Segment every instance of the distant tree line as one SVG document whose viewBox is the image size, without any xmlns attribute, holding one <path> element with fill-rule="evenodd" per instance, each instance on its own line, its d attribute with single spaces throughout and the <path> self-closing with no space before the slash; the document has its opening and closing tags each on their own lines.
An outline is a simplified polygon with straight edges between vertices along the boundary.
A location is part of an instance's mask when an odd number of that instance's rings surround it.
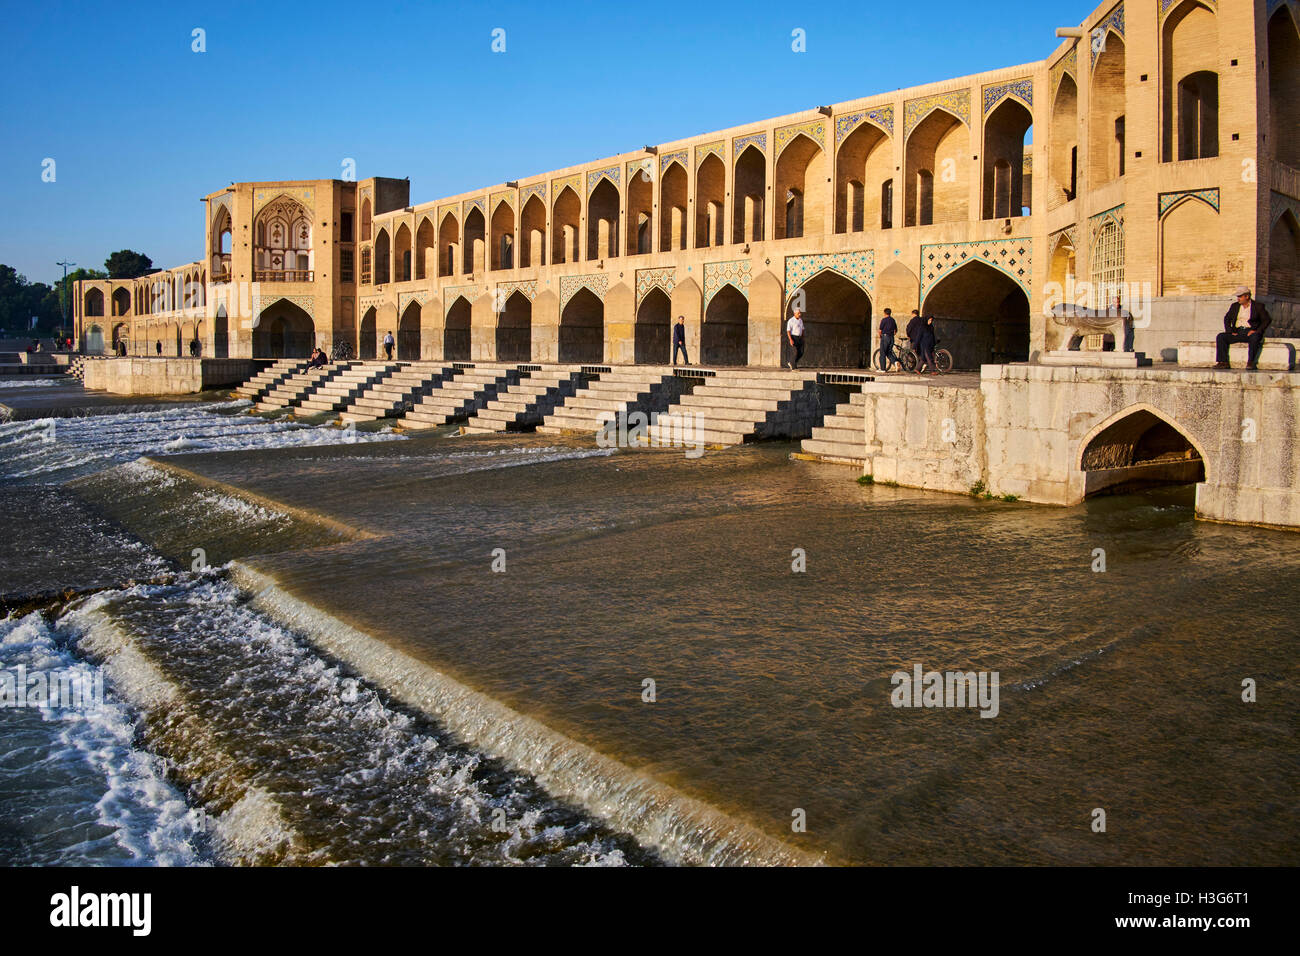
<svg viewBox="0 0 1300 956">
<path fill-rule="evenodd" d="M 9 334 L 48 337 L 62 327 L 64 334 L 70 334 L 74 310 L 72 296 L 75 281 L 86 279 L 132 279 L 155 271 L 149 256 L 130 250 L 120 250 L 111 254 L 105 261 L 105 271 L 81 268 L 68 273 L 66 280 L 61 278 L 52 285 L 40 282 L 30 282 L 9 265 L 0 264 L 0 329 Z M 67 326 L 62 323 L 63 310 L 62 303 L 67 300 Z M 36 326 L 32 328 L 32 317 L 36 317 Z"/>
</svg>

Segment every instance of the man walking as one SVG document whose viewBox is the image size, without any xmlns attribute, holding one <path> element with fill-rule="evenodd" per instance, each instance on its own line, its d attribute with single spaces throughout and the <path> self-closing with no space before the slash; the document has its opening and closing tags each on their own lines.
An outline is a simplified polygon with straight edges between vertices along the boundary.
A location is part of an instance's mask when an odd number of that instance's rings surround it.
<svg viewBox="0 0 1300 956">
<path fill-rule="evenodd" d="M 391 361 L 393 357 L 393 350 L 395 342 L 392 332 L 387 331 L 383 340 L 383 344 L 386 354 L 387 359 Z"/>
<path fill-rule="evenodd" d="M 798 370 L 798 364 L 804 353 L 804 323 L 801 316 L 801 310 L 796 308 L 787 323 L 786 329 L 788 340 L 795 353 L 792 362 L 786 364 L 792 370 Z"/>
<path fill-rule="evenodd" d="M 686 347 L 684 317 L 679 315 L 677 322 L 674 327 L 673 332 L 673 363 L 676 364 L 678 351 L 679 349 L 683 357 L 683 361 L 685 365 L 689 365 L 689 356 Z"/>
<path fill-rule="evenodd" d="M 886 308 L 879 327 L 881 362 L 881 370 L 889 373 L 893 372 L 894 357 L 893 353 L 895 337 L 897 333 L 897 322 L 892 316 L 891 309 Z"/>
<path fill-rule="evenodd" d="M 1219 334 L 1216 341 L 1216 369 L 1230 369 L 1229 356 L 1230 344 L 1246 342 L 1248 346 L 1247 370 L 1256 370 L 1265 332 L 1271 323 L 1271 317 L 1262 303 L 1253 303 L 1249 289 L 1242 285 L 1235 290 L 1236 301 L 1229 307 L 1224 320 L 1225 331 Z"/>
</svg>

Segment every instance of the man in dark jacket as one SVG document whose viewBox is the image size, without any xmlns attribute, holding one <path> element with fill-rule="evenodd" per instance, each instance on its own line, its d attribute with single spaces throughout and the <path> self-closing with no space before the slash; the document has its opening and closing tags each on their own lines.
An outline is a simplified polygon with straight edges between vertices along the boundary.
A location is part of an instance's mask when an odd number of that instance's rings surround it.
<svg viewBox="0 0 1300 956">
<path fill-rule="evenodd" d="M 1248 288 L 1242 286 L 1235 289 L 1236 301 L 1229 307 L 1224 320 L 1224 332 L 1219 334 L 1216 341 L 1216 369 L 1230 369 L 1229 356 L 1230 344 L 1246 342 L 1248 346 L 1247 369 L 1255 371 L 1264 339 L 1265 332 L 1271 323 L 1271 318 L 1263 304 L 1253 302 Z M 1244 327 L 1238 323 L 1245 322 Z"/>
<path fill-rule="evenodd" d="M 684 317 L 679 315 L 677 322 L 673 330 L 673 364 L 677 363 L 676 362 L 679 349 L 683 357 L 684 364 L 689 365 L 689 356 L 686 347 L 686 332 L 684 322 Z"/>
<path fill-rule="evenodd" d="M 881 362 L 881 371 L 892 372 L 894 360 L 893 350 L 895 337 L 898 329 L 896 321 L 892 316 L 891 309 L 886 308 L 879 327 Z"/>
</svg>

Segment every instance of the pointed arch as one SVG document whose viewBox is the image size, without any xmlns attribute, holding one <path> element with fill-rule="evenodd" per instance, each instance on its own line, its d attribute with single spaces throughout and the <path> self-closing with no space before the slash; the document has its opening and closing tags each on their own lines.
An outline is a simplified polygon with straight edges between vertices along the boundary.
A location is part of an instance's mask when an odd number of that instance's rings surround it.
<svg viewBox="0 0 1300 956">
<path fill-rule="evenodd" d="M 968 218 L 971 166 L 969 129 L 957 115 L 941 107 L 935 107 L 912 130 L 905 147 L 906 225 L 926 225 L 945 222 L 964 221 Z"/>
<path fill-rule="evenodd" d="M 460 242 L 460 224 L 454 212 L 449 210 L 443 216 L 439 226 L 438 243 L 438 273 L 439 277 L 446 277 L 453 276 L 458 274 Z"/>
<path fill-rule="evenodd" d="M 764 237 L 766 174 L 766 161 L 763 153 L 756 145 L 750 144 L 744 148 L 734 165 L 732 199 L 734 208 L 732 241 L 737 244 L 763 241 Z"/>
<path fill-rule="evenodd" d="M 1270 17 L 1267 30 L 1269 73 L 1269 140 L 1274 159 L 1300 171 L 1300 28 L 1290 4 L 1284 3 Z"/>
<path fill-rule="evenodd" d="M 726 170 L 720 157 L 715 153 L 710 153 L 701 160 L 697 173 L 695 190 L 696 248 L 706 248 L 723 245 L 725 241 L 725 196 Z"/>
<path fill-rule="evenodd" d="M 395 282 L 403 282 L 411 280 L 413 276 L 413 243 L 411 230 L 406 223 L 402 223 L 397 229 L 394 241 Z"/>
<path fill-rule="evenodd" d="M 1161 76 L 1163 161 L 1168 162 L 1214 157 L 1219 154 L 1218 131 L 1218 57 L 1219 49 L 1217 15 L 1213 9 L 1201 0 L 1183 0 L 1167 16 L 1161 28 Z"/>
<path fill-rule="evenodd" d="M 558 264 L 578 262 L 580 258 L 579 245 L 579 229 L 582 210 L 580 198 L 573 187 L 566 184 L 555 198 L 552 217 L 552 264 Z"/>
<path fill-rule="evenodd" d="M 883 227 L 886 212 L 893 212 L 883 209 L 883 184 L 892 180 L 894 171 L 890 146 L 892 140 L 878 125 L 863 121 L 845 139 L 839 147 L 837 155 L 835 229 L 837 233 L 859 232 L 869 228 Z"/>
<path fill-rule="evenodd" d="M 502 198 L 493 211 L 491 225 L 491 268 L 495 270 L 510 269 L 514 267 L 514 248 L 515 216 L 513 208 L 506 199 Z"/>
<path fill-rule="evenodd" d="M 1268 292 L 1272 295 L 1300 300 L 1300 223 L 1291 209 L 1285 209 L 1270 229 L 1269 246 Z"/>
<path fill-rule="evenodd" d="M 486 268 L 487 223 L 483 212 L 478 206 L 474 206 L 466 213 L 464 223 L 464 253 L 463 270 L 465 274 L 482 273 Z"/>
<path fill-rule="evenodd" d="M 537 194 L 530 196 L 524 204 L 521 216 L 519 265 L 526 268 L 537 268 L 546 265 L 546 210 L 544 202 Z"/>
<path fill-rule="evenodd" d="M 660 205 L 659 252 L 685 251 L 688 238 L 687 215 L 688 205 L 688 177 L 685 167 L 674 159 L 660 175 Z"/>
<path fill-rule="evenodd" d="M 1025 139 L 1032 135 L 1033 115 L 1018 98 L 1007 96 L 984 120 L 983 173 L 983 219 L 1002 219 L 1020 217 L 1027 202 L 1024 180 Z"/>
<path fill-rule="evenodd" d="M 421 217 L 416 233 L 414 254 L 415 264 L 415 278 L 419 280 L 433 279 L 437 274 L 437 239 L 433 219 L 428 215 Z"/>
<path fill-rule="evenodd" d="M 1172 416 L 1147 403 L 1135 403 L 1107 417 L 1091 429 L 1079 443 L 1074 467 L 1085 474 L 1084 496 L 1140 485 L 1197 483 L 1211 480 L 1211 464 L 1202 445 L 1191 431 L 1178 424 Z"/>
<path fill-rule="evenodd" d="M 606 176 L 602 176 L 588 196 L 587 217 L 587 248 L 586 257 L 588 261 L 617 257 L 619 253 L 618 220 L 621 200 L 617 186 Z"/>
</svg>

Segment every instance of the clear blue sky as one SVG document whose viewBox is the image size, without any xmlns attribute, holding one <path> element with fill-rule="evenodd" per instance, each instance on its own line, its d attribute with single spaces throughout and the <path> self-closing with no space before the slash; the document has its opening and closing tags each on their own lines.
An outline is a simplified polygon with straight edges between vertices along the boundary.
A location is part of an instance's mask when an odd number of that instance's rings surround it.
<svg viewBox="0 0 1300 956">
<path fill-rule="evenodd" d="M 1079 23 L 1094 3 L 937 0 L 833 4 L 756 2 L 608 3 L 597 5 L 307 2 L 293 3 L 7 3 L 0 49 L 0 259 L 35 281 L 53 281 L 60 258 L 99 269 L 109 252 L 126 247 L 148 254 L 161 267 L 202 257 L 202 196 L 234 181 L 341 177 L 343 158 L 356 158 L 357 176 L 409 177 L 415 203 L 624 151 L 808 108 L 1043 58 L 1057 45 L 1054 27 Z M 506 53 L 491 53 L 491 30 L 506 29 Z M 806 30 L 807 53 L 791 52 L 791 30 Z M 206 29 L 207 53 L 192 53 L 192 29 Z M 56 182 L 41 181 L 43 159 L 55 159 Z"/>
</svg>

